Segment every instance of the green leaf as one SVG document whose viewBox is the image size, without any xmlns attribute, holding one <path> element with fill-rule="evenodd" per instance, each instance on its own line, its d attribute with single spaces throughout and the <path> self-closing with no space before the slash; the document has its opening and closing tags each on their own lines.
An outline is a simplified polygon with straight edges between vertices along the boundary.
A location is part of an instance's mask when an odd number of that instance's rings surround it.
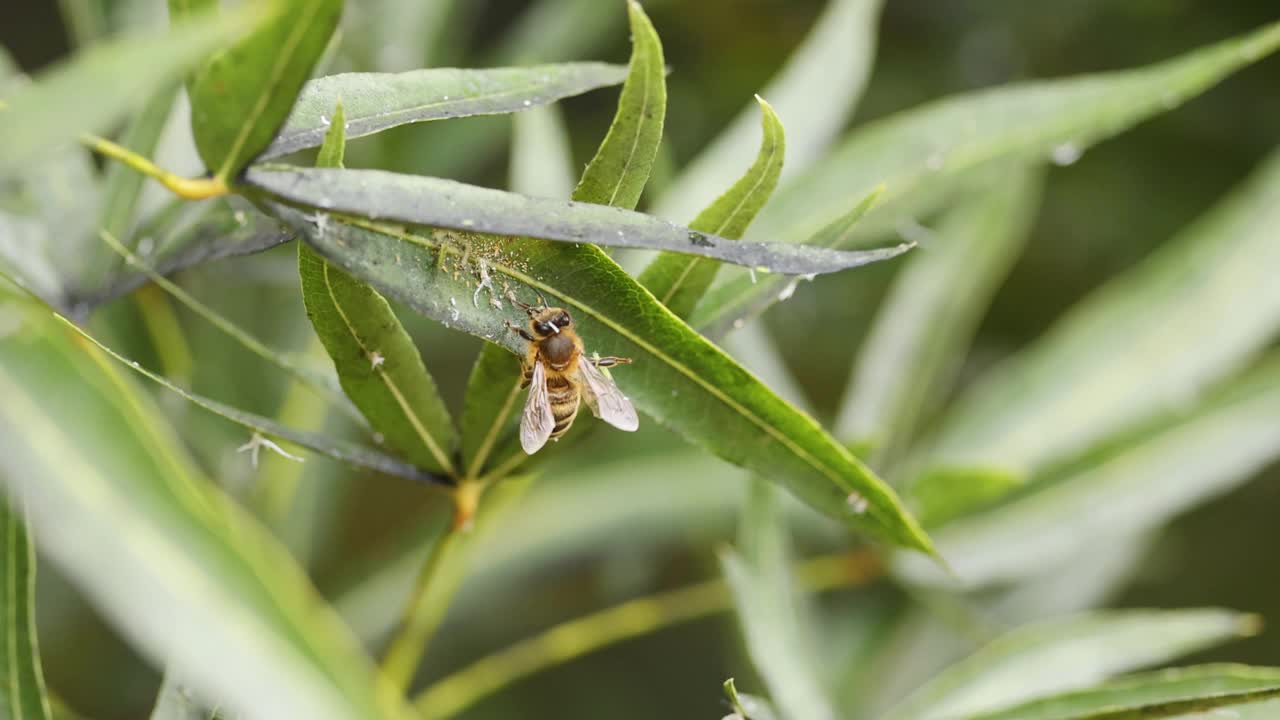
<svg viewBox="0 0 1280 720">
<path fill-rule="evenodd" d="M 759 480 L 753 480 L 740 535 L 738 552 L 726 550 L 720 554 L 721 567 L 731 589 L 748 652 L 769 691 L 769 695 L 781 716 L 793 720 L 833 720 L 839 716 L 826 690 L 818 681 L 820 674 L 812 662 L 816 655 L 812 635 L 814 628 L 795 590 L 790 570 L 792 560 L 785 529 L 775 505 L 772 488 Z"/>
<path fill-rule="evenodd" d="M 509 189 L 520 194 L 557 198 L 570 197 L 575 185 L 574 178 L 575 171 L 568 133 L 557 106 L 549 105 L 517 114 L 513 118 L 513 131 L 510 170 Z"/>
<path fill-rule="evenodd" d="M 410 718 L 401 700 L 386 692 L 357 644 L 288 555 L 250 517 L 198 473 L 156 407 L 100 353 L 43 310 L 34 308 L 23 314 L 23 333 L 0 341 L 0 430 L 0 466 L 11 494 L 26 497 L 31 526 L 47 554 L 104 615 L 154 662 L 173 668 L 203 696 L 249 718 L 295 716 L 334 719 Z"/>
<path fill-rule="evenodd" d="M 1243 483 L 1280 454 L 1280 429 L 1274 421 L 1280 411 L 1280 356 L 1272 356 L 1256 368 L 1219 389 L 1197 407 L 1171 416 L 1104 453 L 1089 458 L 1000 505 L 947 524 L 934 535 L 942 555 L 951 561 L 954 574 L 943 577 L 928 565 L 903 556 L 898 569 L 913 581 L 954 585 L 956 578 L 972 586 L 1019 579 L 1062 564 L 1098 542 L 1155 528 L 1184 511 Z M 921 485 L 939 494 L 966 478 L 959 477 Z M 964 487 L 954 490 L 967 498 Z"/>
<path fill-rule="evenodd" d="M 1016 355 L 971 384 L 942 422 L 926 461 L 932 466 L 998 466 L 1027 475 L 1088 450 L 1093 445 L 1154 416 L 1187 407 L 1209 386 L 1243 366 L 1274 338 L 1280 323 L 1280 289 L 1266 269 L 1280 262 L 1280 243 L 1275 243 L 1275 228 L 1280 225 L 1280 152 L 1275 153 L 1237 190 L 1138 266 L 1115 278 L 1073 308 L 1030 348 Z M 1124 353 L 1115 353 L 1116 343 L 1123 343 Z"/>
<path fill-rule="evenodd" d="M 278 199 L 322 211 L 470 232 L 559 240 L 570 244 L 591 243 L 603 246 L 663 250 L 712 258 L 765 271 L 795 275 L 820 274 L 852 268 L 897 256 L 912 247 L 908 244 L 875 250 L 841 251 L 801 244 L 734 241 L 671 224 L 652 216 L 596 204 L 529 197 L 438 178 L 398 174 L 375 170 L 301 168 L 279 165 L 252 166 L 245 176 L 245 184 Z"/>
<path fill-rule="evenodd" d="M 945 216 L 929 246 L 908 257 L 864 342 L 835 427 L 836 436 L 874 445 L 878 460 L 892 459 L 912 438 L 946 391 L 965 354 L 985 310 L 1022 249 L 1038 207 L 1043 174 L 1021 169 L 1004 173 L 992 186 L 960 199 L 956 207 Z"/>
<path fill-rule="evenodd" d="M 966 717 L 1045 695 L 1087 686 L 1131 669 L 1162 663 L 1175 657 L 1257 632 L 1258 620 L 1253 616 L 1224 610 L 1208 609 L 1168 611 L 1107 611 L 1024 626 L 1001 637 L 941 673 L 884 716 L 885 720 L 932 720 L 938 718 Z"/>
<path fill-rule="evenodd" d="M 786 144 L 782 124 L 768 103 L 757 96 L 761 111 L 762 139 L 756 160 L 740 179 L 694 219 L 690 226 L 695 231 L 705 232 L 737 240 L 772 194 L 782 170 Z M 720 266 L 697 257 L 667 253 L 656 258 L 639 276 L 638 280 L 678 317 L 687 317 L 715 278 Z"/>
<path fill-rule="evenodd" d="M 348 138 L 363 137 L 405 124 L 479 115 L 514 113 L 622 82 L 626 72 L 621 66 L 591 62 L 581 62 L 513 68 L 474 69 L 436 68 L 396 73 L 346 73 L 320 78 L 305 84 L 287 121 L 260 159 L 269 159 L 321 144 L 334 107 L 340 100 L 345 106 Z"/>
<path fill-rule="evenodd" d="M 661 116 L 654 133 L 654 123 L 623 117 L 639 110 L 637 94 L 651 80 L 653 53 L 657 52 L 661 66 L 661 47 L 654 31 L 637 6 L 629 5 L 633 43 L 627 78 L 610 130 L 587 169 L 597 167 L 591 184 L 580 183 L 570 192 L 573 200 L 595 199 L 633 210 L 652 167 L 652 155 L 661 134 Z M 498 475 L 512 470 L 526 458 L 521 447 L 507 440 L 515 434 L 518 408 L 522 398 L 520 364 L 500 346 L 485 343 L 469 377 L 463 421 L 463 454 L 467 477 L 476 478 L 491 464 Z M 552 174 L 565 175 L 573 171 L 564 130 L 553 122 L 540 123 L 517 117 L 515 127 L 520 136 L 512 158 L 513 170 L 534 164 L 547 166 Z M 617 156 L 624 152 L 638 153 L 642 162 L 625 162 Z M 634 192 L 612 192 L 611 198 L 600 198 L 608 188 L 639 188 Z M 490 282 L 490 301 L 501 309 L 502 303 Z M 665 99 L 665 76 L 659 71 L 656 81 L 663 85 L 662 95 Z M 480 265 L 481 287 L 488 267 Z M 516 191 L 529 192 L 533 187 L 512 186 Z M 606 177 L 608 171 L 617 172 L 616 177 Z M 544 191 L 530 194 L 554 196 Z M 565 147 L 555 156 L 557 145 Z M 531 174 L 530 170 L 522 170 L 524 176 Z M 546 252 L 556 252 L 548 246 Z"/>
<path fill-rule="evenodd" d="M 876 185 L 886 185 L 885 204 L 858 231 L 830 237 L 830 247 L 857 247 L 869 237 L 891 231 L 902 218 L 920 217 L 972 181 L 972 173 L 1013 159 L 1036 160 L 1077 153 L 1150 117 L 1166 112 L 1209 88 L 1232 73 L 1259 60 L 1280 47 L 1280 23 L 1273 23 L 1249 34 L 1188 53 L 1180 57 L 1138 69 L 1005 86 L 944 99 L 870 123 L 849 135 L 833 153 L 794 181 L 785 183 L 747 236 L 795 242 L 805 240 L 840 215 Z M 766 275 L 755 284 L 740 274 L 711 292 L 691 321 L 696 328 L 727 328 L 733 319 L 744 317 L 742 307 L 760 308 L 775 302 L 786 280 Z"/>
<path fill-rule="evenodd" d="M 830 0 L 808 35 L 760 95 L 768 99 L 789 125 L 791 138 L 785 175 L 790 177 L 821 158 L 853 112 L 865 86 L 874 56 L 881 0 Z M 654 214 L 679 220 L 697 212 L 734 178 L 742 158 L 748 155 L 755 144 L 755 108 L 747 105 L 724 130 L 683 169 L 679 176 L 663 193 L 653 209 Z"/>
<path fill-rule="evenodd" d="M 416 234 L 387 223 L 319 215 L 321 220 L 284 206 L 273 206 L 276 214 L 299 230 L 307 242 L 333 263 L 422 314 L 520 353 L 524 343 L 503 325 L 503 316 L 476 302 L 484 290 L 471 278 L 489 276 L 489 298 L 503 305 L 495 286 L 532 300 L 541 292 L 549 301 L 571 310 L 588 351 L 634 358 L 634 366 L 618 370 L 615 379 L 639 409 L 720 456 L 782 484 L 821 511 L 854 526 L 908 547 L 928 549 L 928 540 L 882 481 L 822 430 L 815 421 L 786 404 L 730 358 L 671 314 L 598 248 L 522 240 L 499 241 L 476 236 L 461 245 L 446 234 Z"/>
<path fill-rule="evenodd" d="M 278 0 L 272 17 L 239 42 L 217 54 L 196 72 L 187 84 L 191 105 L 192 130 L 200 157 L 217 178 L 228 181 L 268 146 L 288 116 L 298 94 L 327 46 L 342 13 L 343 0 Z"/>
<path fill-rule="evenodd" d="M 261 20 L 264 11 L 255 5 L 215 19 L 207 11 L 177 24 L 167 33 L 128 37 L 92 46 L 37 76 L 34 83 L 20 87 L 5 99 L 9 107 L 0 114 L 0 177 L 30 164 L 52 149 L 74 140 L 80 133 L 105 131 L 161 89 L 175 82 L 213 51 L 236 38 Z"/>
<path fill-rule="evenodd" d="M 329 264 L 309 246 L 298 243 L 298 268 L 307 315 L 333 362 L 344 391 L 386 441 L 419 468 L 454 475 L 453 453 L 457 440 L 452 421 L 437 388 L 413 342 L 385 299 L 372 288 Z M 341 165 L 345 139 L 343 133 L 343 107 L 340 103 L 318 161 L 332 168 Z"/>
<path fill-rule="evenodd" d="M 1215 709 L 1256 702 L 1280 696 L 1280 669 L 1221 664 L 1180 668 L 1128 676 L 1096 687 L 1044 698 L 977 717 L 972 720 L 1144 720 L 1207 712 Z"/>
<path fill-rule="evenodd" d="M 929 471 L 912 486 L 912 493 L 908 498 L 911 506 L 925 527 L 938 527 L 969 512 L 974 507 L 992 503 L 1027 482 L 1024 476 L 999 468 L 970 467 L 966 468 L 936 468 Z"/>
<path fill-rule="evenodd" d="M 662 135 L 666 108 L 665 68 L 661 43 L 656 32 L 638 2 L 629 0 L 628 7 L 633 47 L 627 78 L 623 86 L 616 114 L 605 138 L 580 180 L 573 194 L 574 201 L 632 209 L 636 206 L 650 174 Z M 685 241 L 695 242 L 691 234 Z"/>
<path fill-rule="evenodd" d="M 0 579 L 3 584 L 0 594 L 0 718 L 7 720 L 49 720 L 51 713 L 43 679 L 35 626 L 35 583 L 36 561 L 34 551 L 28 540 L 23 516 L 17 509 L 23 506 L 19 495 L 11 505 L 0 495 Z"/>
</svg>

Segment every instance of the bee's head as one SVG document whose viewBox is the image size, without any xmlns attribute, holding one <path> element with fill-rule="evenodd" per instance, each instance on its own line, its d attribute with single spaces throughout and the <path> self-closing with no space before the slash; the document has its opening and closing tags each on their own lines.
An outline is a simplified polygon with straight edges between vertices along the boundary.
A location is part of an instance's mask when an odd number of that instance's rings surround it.
<svg viewBox="0 0 1280 720">
<path fill-rule="evenodd" d="M 540 339 L 559 334 L 563 330 L 572 327 L 572 318 L 566 310 L 556 307 L 532 306 L 526 309 L 530 318 L 529 325 L 531 333 Z"/>
</svg>

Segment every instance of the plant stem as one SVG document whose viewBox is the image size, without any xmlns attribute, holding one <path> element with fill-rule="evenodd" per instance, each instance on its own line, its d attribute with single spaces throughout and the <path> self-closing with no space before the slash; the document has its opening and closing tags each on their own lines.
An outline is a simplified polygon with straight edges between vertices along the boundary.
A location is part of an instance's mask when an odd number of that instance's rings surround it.
<svg viewBox="0 0 1280 720">
<path fill-rule="evenodd" d="M 455 506 L 454 521 L 435 542 L 419 574 L 413 594 L 404 612 L 400 631 L 389 646 L 383 662 L 383 671 L 396 688 L 403 692 L 407 690 L 424 655 L 430 638 L 443 619 L 451 601 L 463 579 L 470 548 L 491 529 L 525 492 L 533 479 L 533 475 L 505 479 L 487 491 L 478 481 L 464 481 L 453 491 Z M 474 519 L 481 492 L 484 492 L 484 502 Z"/>
<path fill-rule="evenodd" d="M 104 138 L 84 133 L 81 137 L 81 142 L 96 152 L 124 163 L 139 172 L 154 179 L 179 197 L 190 200 L 199 200 L 219 197 L 230 193 L 230 189 L 222 178 L 184 178 L 162 169 L 143 156 Z"/>
<path fill-rule="evenodd" d="M 406 691 L 425 653 L 430 636 L 439 623 L 446 608 L 435 581 L 441 567 L 459 539 L 460 531 L 456 526 L 448 526 L 434 544 L 417 578 L 412 596 L 404 611 L 401 622 L 401 629 L 389 646 L 382 665 L 385 674 L 400 693 Z"/>
<path fill-rule="evenodd" d="M 505 686 L 549 668 L 632 638 L 729 609 L 732 602 L 728 586 L 722 578 L 715 578 L 686 587 L 635 599 L 558 625 L 479 660 L 436 682 L 415 698 L 415 706 L 424 720 L 451 717 Z M 813 592 L 856 586 L 872 581 L 884 572 L 878 556 L 868 549 L 850 553 L 817 557 L 799 564 L 795 571 L 802 587 Z"/>
</svg>

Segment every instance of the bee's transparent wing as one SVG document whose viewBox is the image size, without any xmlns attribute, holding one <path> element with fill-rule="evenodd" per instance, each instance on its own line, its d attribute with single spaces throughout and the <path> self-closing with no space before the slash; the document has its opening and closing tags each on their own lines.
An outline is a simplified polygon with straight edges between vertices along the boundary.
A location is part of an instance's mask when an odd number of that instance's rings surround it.
<svg viewBox="0 0 1280 720">
<path fill-rule="evenodd" d="M 532 455 L 545 445 L 553 431 L 555 422 L 546 385 L 546 374 L 542 361 L 535 361 L 528 395 L 522 415 L 520 427 L 520 438 L 522 447 L 526 453 Z"/>
<path fill-rule="evenodd" d="M 583 357 L 579 365 L 580 373 L 584 381 L 582 390 L 585 401 L 595 416 L 619 429 L 630 432 L 638 429 L 639 423 L 637 414 L 630 401 L 622 393 L 613 381 L 592 364 L 588 358 Z"/>
</svg>

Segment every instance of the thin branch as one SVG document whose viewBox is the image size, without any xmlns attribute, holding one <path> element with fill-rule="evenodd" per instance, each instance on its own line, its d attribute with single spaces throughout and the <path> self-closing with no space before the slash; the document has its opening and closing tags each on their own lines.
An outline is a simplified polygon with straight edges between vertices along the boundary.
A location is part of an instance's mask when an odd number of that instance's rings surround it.
<svg viewBox="0 0 1280 720">
<path fill-rule="evenodd" d="M 683 588 L 631 600 L 561 624 L 474 662 L 433 684 L 415 698 L 415 706 L 424 720 L 452 717 L 487 696 L 524 678 L 615 644 L 677 624 L 701 618 L 729 609 L 732 603 L 729 589 L 723 578 L 714 578 Z M 864 585 L 880 577 L 884 570 L 880 558 L 871 550 L 861 549 L 850 553 L 817 557 L 799 564 L 795 569 L 802 588 L 813 592 Z"/>
</svg>

